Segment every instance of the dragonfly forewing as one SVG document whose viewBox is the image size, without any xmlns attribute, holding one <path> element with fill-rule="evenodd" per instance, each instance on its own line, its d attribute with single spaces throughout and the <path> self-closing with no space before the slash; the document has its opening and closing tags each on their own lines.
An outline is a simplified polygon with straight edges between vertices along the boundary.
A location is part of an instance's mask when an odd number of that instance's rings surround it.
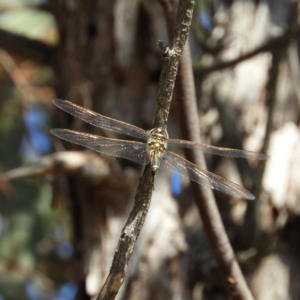
<svg viewBox="0 0 300 300">
<path fill-rule="evenodd" d="M 150 160 L 147 150 L 147 144 L 142 142 L 128 141 L 124 140 L 105 138 L 100 136 L 64 129 L 54 129 L 50 132 L 60 138 L 67 141 L 89 148 L 93 150 L 101 153 L 123 158 L 128 159 L 137 163 L 144 165 L 148 164 Z"/>
<path fill-rule="evenodd" d="M 235 197 L 247 199 L 251 200 L 255 199 L 254 195 L 245 189 L 240 186 L 217 175 L 202 169 L 198 166 L 186 160 L 180 156 L 170 151 L 166 151 L 163 156 L 161 162 L 160 166 L 172 172 L 174 172 L 180 175 L 185 176 L 194 181 L 198 183 L 211 188 L 222 192 L 228 195 Z"/>
<path fill-rule="evenodd" d="M 146 141 L 149 137 L 149 133 L 146 131 L 140 128 L 130 124 L 117 120 L 107 117 L 75 104 L 66 100 L 58 99 L 53 99 L 53 103 L 58 107 L 68 113 L 92 125 L 100 128 L 135 137 Z"/>
<path fill-rule="evenodd" d="M 222 156 L 239 158 L 252 159 L 264 160 L 268 158 L 269 156 L 265 154 L 250 151 L 238 150 L 240 149 L 222 148 L 213 146 L 194 142 L 190 141 L 174 139 L 169 139 L 168 142 L 168 146 L 174 146 L 181 147 L 189 149 L 194 149 L 199 150 L 205 153 Z"/>
</svg>

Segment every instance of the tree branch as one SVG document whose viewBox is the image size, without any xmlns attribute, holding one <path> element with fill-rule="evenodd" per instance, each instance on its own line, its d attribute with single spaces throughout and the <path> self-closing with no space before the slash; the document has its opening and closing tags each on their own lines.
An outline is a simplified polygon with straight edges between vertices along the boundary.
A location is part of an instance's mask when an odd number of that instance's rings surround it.
<svg viewBox="0 0 300 300">
<path fill-rule="evenodd" d="M 231 246 L 221 219 L 212 190 L 204 187 L 194 182 L 191 182 L 194 191 L 196 204 L 198 208 L 202 221 L 205 233 L 208 239 L 223 278 L 233 299 L 253 299 L 253 298 L 240 269 Z M 189 44 L 187 43 L 184 50 L 179 67 L 177 81 L 179 104 L 181 108 L 181 114 L 183 131 L 185 139 L 200 142 L 200 134 L 196 96 L 193 74 L 192 64 L 190 55 Z M 188 159 L 201 167 L 206 170 L 206 164 L 203 153 L 199 151 L 190 151 L 186 150 L 186 156 Z M 165 1 L 162 0 L 168 28 L 173 26 L 172 14 L 170 10 L 170 6 L 166 5 Z M 169 36 L 172 30 L 168 30 Z"/>
<path fill-rule="evenodd" d="M 118 292 L 124 280 L 126 273 L 130 257 L 132 253 L 134 246 L 144 222 L 150 205 L 152 193 L 154 185 L 154 174 L 148 164 L 138 186 L 134 206 L 131 212 L 128 220 L 122 231 L 109 274 L 102 289 L 98 295 L 97 300 L 114 299 Z M 165 127 L 167 121 L 175 83 L 179 62 L 190 28 L 194 4 L 194 0 L 181 0 L 178 8 L 175 37 L 171 48 L 166 48 L 162 60 L 162 69 L 159 84 L 158 97 L 153 127 Z"/>
</svg>

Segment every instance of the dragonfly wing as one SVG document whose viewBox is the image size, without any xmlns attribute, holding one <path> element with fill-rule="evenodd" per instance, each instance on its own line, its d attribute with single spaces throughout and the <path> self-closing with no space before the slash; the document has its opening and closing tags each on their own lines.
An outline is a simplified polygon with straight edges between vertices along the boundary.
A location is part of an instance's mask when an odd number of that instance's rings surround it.
<svg viewBox="0 0 300 300">
<path fill-rule="evenodd" d="M 202 169 L 198 166 L 186 160 L 180 156 L 170 151 L 166 151 L 163 156 L 161 160 L 161 167 L 169 170 L 169 171 L 177 173 L 183 176 L 185 176 L 198 183 L 211 188 L 217 190 L 234 197 L 254 200 L 255 199 L 254 195 L 240 186 L 222 177 Z"/>
<path fill-rule="evenodd" d="M 144 130 L 140 128 L 127 123 L 110 118 L 97 113 L 66 100 L 58 99 L 53 99 L 53 103 L 58 107 L 68 113 L 94 126 L 104 129 L 131 136 L 145 140 L 149 139 L 149 134 Z"/>
<path fill-rule="evenodd" d="M 237 149 L 225 148 L 217 147 L 209 145 L 182 140 L 173 139 L 169 139 L 168 141 L 168 145 L 177 146 L 190 149 L 194 149 L 199 150 L 206 153 L 222 156 L 229 157 L 243 158 L 250 159 L 254 159 L 263 160 L 268 158 L 269 156 L 265 154 L 250 151 L 246 151 Z"/>
<path fill-rule="evenodd" d="M 128 159 L 137 163 L 144 165 L 148 164 L 150 160 L 147 151 L 147 144 L 145 143 L 130 141 L 106 138 L 95 135 L 64 129 L 52 129 L 51 133 L 60 138 L 67 141 L 89 148 L 93 150 L 101 153 L 123 158 Z"/>
</svg>

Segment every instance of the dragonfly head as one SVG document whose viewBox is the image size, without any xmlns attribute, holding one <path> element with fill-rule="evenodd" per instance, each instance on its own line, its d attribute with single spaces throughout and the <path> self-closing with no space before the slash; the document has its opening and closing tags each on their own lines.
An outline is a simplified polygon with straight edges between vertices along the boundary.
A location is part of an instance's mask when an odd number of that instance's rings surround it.
<svg viewBox="0 0 300 300">
<path fill-rule="evenodd" d="M 167 133 L 166 129 L 165 129 L 161 127 L 157 127 L 159 128 L 154 128 L 149 131 L 149 133 L 152 137 L 156 136 L 154 137 L 159 138 L 166 140 L 169 139 L 168 133 Z"/>
</svg>

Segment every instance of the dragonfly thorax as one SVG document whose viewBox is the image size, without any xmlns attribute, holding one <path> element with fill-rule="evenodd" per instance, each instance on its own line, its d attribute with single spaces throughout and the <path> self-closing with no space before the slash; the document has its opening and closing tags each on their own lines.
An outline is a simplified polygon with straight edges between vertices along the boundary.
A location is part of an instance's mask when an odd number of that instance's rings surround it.
<svg viewBox="0 0 300 300">
<path fill-rule="evenodd" d="M 168 134 L 163 128 L 155 128 L 149 131 L 150 136 L 147 142 L 150 159 L 151 165 L 153 171 L 156 172 L 160 165 L 160 160 L 162 156 L 166 150 L 167 146 Z"/>
</svg>

